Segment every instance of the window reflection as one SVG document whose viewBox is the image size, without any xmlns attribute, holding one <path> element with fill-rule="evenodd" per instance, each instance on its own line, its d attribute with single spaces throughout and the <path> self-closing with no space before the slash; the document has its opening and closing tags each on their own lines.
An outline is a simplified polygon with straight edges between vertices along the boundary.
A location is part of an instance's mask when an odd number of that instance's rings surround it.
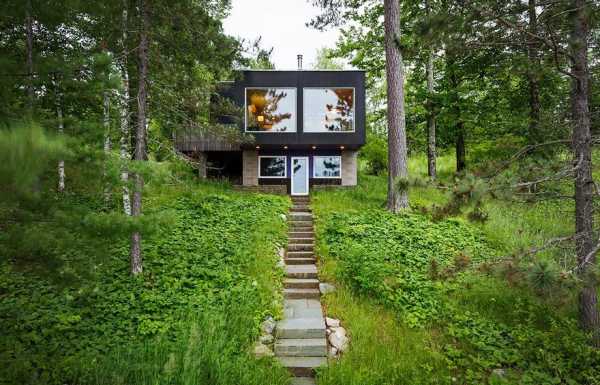
<svg viewBox="0 0 600 385">
<path fill-rule="evenodd" d="M 259 158 L 259 171 L 260 169 L 259 177 L 286 177 L 286 156 L 272 156 L 266 157 L 264 156 Z"/>
<path fill-rule="evenodd" d="M 314 162 L 314 178 L 339 178 L 341 174 L 341 156 L 316 156 L 313 158 Z"/>
<path fill-rule="evenodd" d="M 349 132 L 354 131 L 354 88 L 306 88 L 303 90 L 304 98 L 304 132 Z"/>
<path fill-rule="evenodd" d="M 296 132 L 296 119 L 295 115 L 296 107 L 296 90 L 292 88 L 251 88 L 246 90 L 246 131 L 271 132 Z"/>
</svg>

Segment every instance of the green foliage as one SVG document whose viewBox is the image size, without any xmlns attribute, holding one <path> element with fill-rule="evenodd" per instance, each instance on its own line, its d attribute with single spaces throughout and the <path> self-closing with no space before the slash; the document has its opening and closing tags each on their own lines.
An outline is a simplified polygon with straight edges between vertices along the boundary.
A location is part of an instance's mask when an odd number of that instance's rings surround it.
<svg viewBox="0 0 600 385">
<path fill-rule="evenodd" d="M 165 365 L 164 355 L 171 351 L 171 340 L 183 343 L 194 322 L 209 323 L 232 318 L 230 334 L 207 333 L 195 338 L 224 339 L 234 345 L 220 352 L 205 352 L 207 359 L 222 353 L 224 359 L 231 359 L 234 366 L 215 368 L 216 378 L 226 378 L 213 383 L 232 383 L 233 368 L 251 362 L 242 356 L 256 336 L 259 321 L 268 313 L 276 315 L 279 310 L 273 306 L 273 289 L 279 283 L 274 244 L 284 242 L 285 224 L 278 216 L 286 210 L 287 200 L 277 197 L 236 195 L 217 188 L 214 194 L 201 185 L 189 188 L 161 186 L 159 191 L 150 190 L 146 205 L 149 218 L 155 213 L 169 211 L 172 220 L 161 224 L 154 234 L 145 232 L 143 247 L 144 275 L 134 280 L 129 274 L 128 238 L 106 238 L 102 220 L 96 220 L 89 226 L 96 229 L 95 242 L 88 245 L 106 250 L 108 255 L 106 259 L 80 258 L 76 250 L 64 247 L 66 242 L 76 242 L 82 231 L 51 233 L 56 239 L 54 253 L 69 253 L 62 256 L 67 267 L 89 263 L 96 276 L 73 286 L 57 285 L 52 279 L 22 271 L 5 261 L 0 276 L 0 322 L 5 342 L 0 353 L 2 383 L 64 383 L 73 380 L 76 373 L 94 383 L 89 376 L 96 368 L 89 364 L 89 357 L 97 357 L 104 367 L 97 370 L 110 371 L 112 356 L 117 361 L 126 384 L 131 380 L 119 359 L 118 347 L 132 357 L 156 359 L 146 364 L 153 369 L 143 375 L 144 369 L 134 371 L 140 383 L 147 383 L 154 370 Z M 246 317 L 235 323 L 235 317 L 226 315 L 222 307 L 232 303 L 242 306 Z M 251 364 L 258 372 L 268 370 L 261 364 Z M 35 227 L 21 225 L 22 231 L 35 232 Z M 81 208 L 90 208 L 85 201 Z M 88 247 L 79 251 L 88 254 Z M 202 319 L 199 314 L 211 313 Z M 162 338 L 153 343 L 155 336 Z M 106 224 L 113 220 L 106 217 Z"/>
<path fill-rule="evenodd" d="M 368 139 L 366 145 L 361 148 L 360 153 L 361 158 L 365 160 L 368 173 L 374 175 L 380 175 L 387 171 L 388 163 L 388 150 L 386 138 L 379 135 L 371 134 Z"/>
</svg>

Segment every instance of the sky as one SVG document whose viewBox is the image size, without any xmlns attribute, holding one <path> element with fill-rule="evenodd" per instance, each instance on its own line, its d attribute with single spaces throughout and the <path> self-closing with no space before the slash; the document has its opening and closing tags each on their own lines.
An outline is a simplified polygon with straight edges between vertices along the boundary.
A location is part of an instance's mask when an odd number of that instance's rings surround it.
<svg viewBox="0 0 600 385">
<path fill-rule="evenodd" d="M 305 25 L 311 18 L 319 13 L 319 9 L 312 6 L 308 0 L 232 0 L 232 7 L 230 16 L 224 21 L 224 29 L 227 34 L 252 41 L 262 35 L 261 45 L 265 48 L 273 48 L 272 59 L 277 69 L 297 69 L 297 54 L 303 54 L 303 68 L 308 70 L 313 62 L 314 64 L 317 49 L 323 47 L 333 47 L 338 38 L 338 30 L 331 30 L 320 32 Z"/>
</svg>

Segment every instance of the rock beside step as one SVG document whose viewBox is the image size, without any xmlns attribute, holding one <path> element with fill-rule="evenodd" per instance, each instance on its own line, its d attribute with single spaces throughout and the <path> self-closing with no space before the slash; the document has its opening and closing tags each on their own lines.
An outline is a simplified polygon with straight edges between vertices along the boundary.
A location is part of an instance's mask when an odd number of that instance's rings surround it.
<svg viewBox="0 0 600 385">
<path fill-rule="evenodd" d="M 282 357 L 278 357 L 278 359 L 282 365 L 292 372 L 293 375 L 297 377 L 309 377 L 314 376 L 314 369 L 327 364 L 327 359 L 324 357 L 288 357 L 284 356 Z"/>
<path fill-rule="evenodd" d="M 320 293 L 319 289 L 309 288 L 285 288 L 284 291 L 284 298 L 295 299 L 309 298 L 316 299 L 320 298 Z"/>
<path fill-rule="evenodd" d="M 317 357 L 323 357 L 327 355 L 327 342 L 325 338 L 312 338 L 308 339 L 281 339 L 276 342 L 274 346 L 275 354 L 279 356 L 294 356 Z"/>
</svg>

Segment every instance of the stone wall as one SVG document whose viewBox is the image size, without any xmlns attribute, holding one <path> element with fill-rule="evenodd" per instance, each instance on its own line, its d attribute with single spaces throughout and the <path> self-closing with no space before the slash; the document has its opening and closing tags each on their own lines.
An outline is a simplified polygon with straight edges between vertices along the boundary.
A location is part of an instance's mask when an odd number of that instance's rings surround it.
<svg viewBox="0 0 600 385">
<path fill-rule="evenodd" d="M 258 186 L 258 151 L 254 150 L 244 150 L 242 162 L 243 162 L 243 173 L 242 184 L 245 186 Z"/>
<path fill-rule="evenodd" d="M 240 191 L 258 193 L 272 194 L 279 195 L 288 195 L 287 186 L 283 185 L 270 185 L 248 186 L 241 186 L 237 185 L 233 186 L 235 190 Z"/>
<path fill-rule="evenodd" d="M 357 155 L 358 155 L 357 151 L 351 150 L 342 151 L 342 186 L 353 186 L 357 185 L 357 172 L 358 162 Z"/>
</svg>

